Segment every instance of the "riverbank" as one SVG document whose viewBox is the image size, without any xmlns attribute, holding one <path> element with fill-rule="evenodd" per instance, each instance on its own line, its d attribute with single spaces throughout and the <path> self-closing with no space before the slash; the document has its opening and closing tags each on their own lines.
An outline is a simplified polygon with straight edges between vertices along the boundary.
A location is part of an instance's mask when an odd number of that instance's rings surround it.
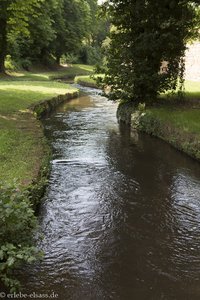
<svg viewBox="0 0 200 300">
<path fill-rule="evenodd" d="M 90 76 L 92 75 L 82 76 L 76 76 L 74 80 L 75 82 L 76 83 L 83 86 L 93 88 L 100 88 L 97 80 L 98 77 L 102 77 L 105 75 L 101 74 L 97 74 L 99 75 L 94 75 Z"/>
<path fill-rule="evenodd" d="M 53 104 L 55 105 L 62 101 L 66 100 L 77 95 L 77 90 L 68 85 L 56 82 L 24 81 L 6 81 L 0 80 L 0 132 L 1 136 L 0 145 L 0 154 L 1 158 L 0 163 L 0 167 L 2 171 L 0 175 L 0 181 L 7 183 L 11 183 L 14 181 L 24 186 L 28 185 L 36 179 L 39 173 L 41 165 L 43 165 L 43 160 L 46 155 L 47 149 L 46 144 L 41 125 L 37 119 L 37 117 L 41 117 L 45 110 L 53 109 Z M 52 99 L 52 101 L 46 101 L 46 99 Z"/>
<path fill-rule="evenodd" d="M 65 79 L 74 78 L 79 70 L 77 66 L 58 71 L 40 72 L 24 72 L 8 74 L 0 78 L 0 166 L 1 170 L 0 177 L 0 223 L 1 227 L 0 244 L 0 261 L 1 265 L 0 276 L 1 281 L 11 289 L 17 289 L 18 283 L 11 275 L 11 270 L 17 266 L 20 262 L 33 262 L 38 255 L 37 249 L 34 249 L 32 239 L 37 222 L 35 215 L 35 209 L 40 200 L 46 186 L 49 169 L 49 164 L 51 152 L 43 132 L 43 128 L 39 120 L 47 113 L 51 112 L 58 105 L 62 102 L 78 96 L 78 90 L 68 84 L 50 80 L 64 77 Z M 84 72 L 88 73 L 92 72 L 91 67 L 80 65 L 80 73 Z"/>
<path fill-rule="evenodd" d="M 124 103 L 120 104 L 117 113 L 119 121 L 125 122 L 131 124 L 132 128 L 136 129 L 162 139 L 170 144 L 179 150 L 200 161 L 200 86 L 200 82 L 196 82 L 186 81 L 186 94 L 184 99 L 178 100 L 176 96 L 171 97 L 169 96 L 163 96 L 152 106 L 147 106 L 146 108 L 142 105 L 136 107 L 129 103 Z"/>
<path fill-rule="evenodd" d="M 76 96 L 77 89 L 73 88 L 65 83 L 60 83 L 59 79 L 71 80 L 72 82 L 77 75 L 90 75 L 93 71 L 93 67 L 86 65 L 75 65 L 68 67 L 61 67 L 57 70 L 47 70 L 36 68 L 29 72 L 25 71 L 13 72 L 7 72 L 7 76 L 0 76 L 0 131 L 1 135 L 0 146 L 0 167 L 2 171 L 0 175 L 0 180 L 9 183 L 16 181 L 23 185 L 30 184 L 37 176 L 42 157 L 47 156 L 43 154 L 45 144 L 41 127 L 34 115 L 33 112 L 37 113 L 37 117 L 41 117 L 45 111 L 50 111 L 61 102 L 72 97 Z M 52 99 L 49 101 L 44 100 Z M 41 104 L 44 101 L 46 103 Z"/>
</svg>

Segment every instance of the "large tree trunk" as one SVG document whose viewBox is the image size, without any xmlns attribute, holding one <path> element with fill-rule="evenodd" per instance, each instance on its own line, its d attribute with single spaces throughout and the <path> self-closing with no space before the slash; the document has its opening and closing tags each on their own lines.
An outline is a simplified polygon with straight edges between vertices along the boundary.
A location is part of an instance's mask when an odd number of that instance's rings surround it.
<svg viewBox="0 0 200 300">
<path fill-rule="evenodd" d="M 0 73 L 5 73 L 5 60 L 7 52 L 7 23 L 6 19 L 0 16 Z"/>
</svg>

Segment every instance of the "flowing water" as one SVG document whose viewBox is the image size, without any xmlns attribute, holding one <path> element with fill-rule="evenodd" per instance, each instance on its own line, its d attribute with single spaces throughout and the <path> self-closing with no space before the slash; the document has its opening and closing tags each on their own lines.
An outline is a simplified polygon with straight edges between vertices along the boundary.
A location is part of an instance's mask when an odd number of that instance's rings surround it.
<svg viewBox="0 0 200 300">
<path fill-rule="evenodd" d="M 53 292 L 58 295 L 58 300 L 133 300 L 162 300 L 181 300 L 200 299 L 200 165 L 163 142 L 147 135 L 138 135 L 127 127 L 118 125 L 116 119 L 116 105 L 99 95 L 97 90 L 86 89 L 89 94 L 64 105 L 50 118 L 45 119 L 46 133 L 53 148 L 52 170 L 49 187 L 40 209 L 40 222 L 43 239 L 37 243 L 44 252 L 44 260 L 24 270 L 23 281 L 25 293 L 49 294 Z"/>
</svg>

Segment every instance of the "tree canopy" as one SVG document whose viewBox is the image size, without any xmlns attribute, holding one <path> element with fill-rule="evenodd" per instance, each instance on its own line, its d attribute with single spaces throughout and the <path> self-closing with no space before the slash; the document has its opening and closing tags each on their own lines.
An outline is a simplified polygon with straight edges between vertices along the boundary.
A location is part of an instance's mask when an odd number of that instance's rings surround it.
<svg viewBox="0 0 200 300">
<path fill-rule="evenodd" d="M 138 102 L 142 102 L 155 100 L 156 96 L 160 93 L 172 89 L 176 89 L 179 80 L 181 86 L 184 69 L 184 56 L 187 40 L 194 34 L 194 30 L 198 30 L 199 26 L 197 23 L 196 10 L 199 6 L 198 1 L 192 3 L 187 0 L 117 0 L 105 2 L 103 9 L 111 16 L 111 21 L 114 27 L 110 34 L 111 41 L 108 53 L 107 64 L 107 70 L 104 85 L 109 85 L 111 89 L 109 96 L 112 99 L 123 99 Z M 164 61 L 166 65 L 164 72 L 160 69 Z"/>
<path fill-rule="evenodd" d="M 98 7 L 97 0 L 1 0 L 0 5 L 0 72 L 4 72 L 4 64 L 6 55 L 9 54 L 17 60 L 20 60 L 25 67 L 31 62 L 35 62 L 48 63 L 51 59 L 55 59 L 59 63 L 60 59 L 63 54 L 76 53 L 80 50 L 84 39 L 87 39 L 94 31 L 97 26 L 98 21 L 96 17 Z"/>
<path fill-rule="evenodd" d="M 4 69 L 4 65 L 5 57 L 7 53 L 7 45 L 8 37 L 9 33 L 14 32 L 17 34 L 22 33 L 27 34 L 28 16 L 32 13 L 34 12 L 34 8 L 39 7 L 40 4 L 42 0 L 1 0 L 0 5 L 0 72 L 5 70 Z"/>
</svg>

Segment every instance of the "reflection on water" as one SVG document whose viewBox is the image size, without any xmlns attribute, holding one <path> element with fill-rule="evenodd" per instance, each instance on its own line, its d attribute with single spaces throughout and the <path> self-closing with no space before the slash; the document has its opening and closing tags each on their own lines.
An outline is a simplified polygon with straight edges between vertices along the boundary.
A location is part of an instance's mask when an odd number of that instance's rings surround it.
<svg viewBox="0 0 200 300">
<path fill-rule="evenodd" d="M 200 299 L 200 171 L 199 164 L 160 141 L 145 135 L 138 135 L 123 126 L 119 127 L 116 121 L 116 104 L 109 102 L 94 90 L 88 90 L 91 96 L 84 96 L 61 107 L 55 115 L 45 121 L 46 133 L 53 147 L 52 169 L 49 187 L 41 207 L 40 218 L 41 229 L 44 239 L 38 243 L 45 254 L 45 259 L 31 268 L 27 267 L 20 276 L 24 283 L 24 291 L 46 293 L 53 291 L 59 294 L 59 299 L 104 300 L 110 299 L 121 300 Z"/>
</svg>

